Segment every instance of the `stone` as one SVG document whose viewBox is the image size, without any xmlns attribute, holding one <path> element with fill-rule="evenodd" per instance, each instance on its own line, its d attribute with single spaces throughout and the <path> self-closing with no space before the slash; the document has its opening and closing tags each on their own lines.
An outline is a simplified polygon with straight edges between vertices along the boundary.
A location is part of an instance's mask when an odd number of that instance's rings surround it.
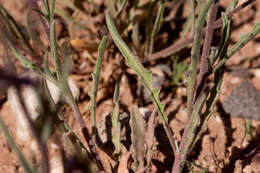
<svg viewBox="0 0 260 173">
<path fill-rule="evenodd" d="M 255 88 L 248 80 L 245 80 L 237 87 L 232 91 L 231 95 L 227 98 L 223 104 L 223 107 L 226 113 L 228 113 L 232 116 L 237 117 L 243 117 L 249 119 L 251 119 L 260 120 L 260 91 Z"/>
</svg>

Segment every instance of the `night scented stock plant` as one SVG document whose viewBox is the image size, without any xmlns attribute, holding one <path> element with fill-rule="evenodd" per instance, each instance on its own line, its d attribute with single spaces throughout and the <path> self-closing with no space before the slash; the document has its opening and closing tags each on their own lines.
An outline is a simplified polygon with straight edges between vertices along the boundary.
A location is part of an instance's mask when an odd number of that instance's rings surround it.
<svg viewBox="0 0 260 173">
<path fill-rule="evenodd" d="M 200 13 L 196 20 L 194 35 L 194 39 L 191 54 L 191 63 L 188 71 L 187 92 L 188 99 L 187 102 L 187 115 L 189 120 L 184 130 L 180 144 L 175 140 L 168 124 L 167 118 L 164 113 L 164 106 L 160 101 L 159 97 L 160 89 L 152 87 L 152 73 L 147 70 L 140 62 L 137 56 L 134 55 L 120 36 L 115 25 L 114 20 L 115 20 L 109 12 L 106 13 L 106 21 L 109 32 L 115 44 L 122 54 L 126 61 L 127 65 L 135 71 L 139 77 L 142 83 L 149 92 L 162 122 L 175 156 L 174 164 L 172 170 L 173 173 L 178 173 L 182 171 L 189 153 L 193 148 L 196 142 L 200 139 L 207 127 L 207 123 L 214 111 L 215 106 L 220 94 L 220 89 L 223 76 L 223 66 L 227 60 L 257 35 L 260 31 L 260 23 L 256 23 L 253 28 L 248 34 L 241 36 L 240 41 L 228 50 L 228 45 L 231 32 L 231 24 L 230 13 L 236 5 L 238 1 L 232 1 L 228 9 L 222 13 L 222 18 L 220 22 L 215 20 L 218 7 L 218 2 L 211 0 L 209 0 L 202 4 Z M 220 43 L 217 48 L 211 46 L 214 31 L 218 26 L 222 26 L 222 34 Z M 205 86 L 205 79 L 210 75 L 214 75 L 214 86 L 211 88 Z M 202 56 L 200 53 L 200 44 L 203 37 L 203 31 L 205 35 L 203 43 Z M 205 31 L 203 28 L 208 15 L 207 25 Z M 206 109 L 202 112 L 204 104 Z M 200 55 L 201 57 L 199 62 Z"/>
<path fill-rule="evenodd" d="M 192 40 L 191 63 L 188 71 L 187 94 L 188 98 L 187 105 L 187 116 L 189 120 L 186 125 L 180 143 L 175 139 L 169 126 L 167 117 L 164 112 L 164 106 L 161 102 L 159 96 L 160 92 L 160 88 L 154 88 L 152 81 L 152 73 L 146 69 L 128 47 L 119 34 L 114 22 L 123 10 L 127 0 L 117 1 L 121 3 L 114 4 L 114 0 L 108 0 L 108 4 L 110 12 L 106 12 L 106 22 L 111 36 L 114 42 L 119 49 L 126 61 L 127 65 L 136 72 L 145 88 L 150 92 L 151 98 L 159 115 L 175 156 L 175 160 L 172 170 L 173 173 L 181 172 L 186 162 L 188 155 L 196 143 L 202 136 L 207 127 L 208 120 L 214 112 L 214 108 L 219 97 L 221 84 L 223 76 L 223 66 L 227 60 L 260 32 L 260 23 L 256 23 L 251 32 L 241 37 L 240 41 L 228 50 L 228 44 L 231 32 L 231 19 L 232 15 L 255 0 L 249 0 L 234 9 L 238 1 L 233 0 L 223 15 L 221 19 L 215 20 L 218 7 L 218 3 L 212 0 L 199 4 L 200 12 L 195 21 L 195 1 L 190 0 L 193 14 L 191 25 L 194 35 L 192 38 L 183 39 L 183 42 L 176 44 L 161 52 L 153 53 L 154 41 L 162 24 L 164 8 L 164 1 L 153 1 L 154 5 L 159 2 L 159 6 L 158 11 L 154 25 L 148 33 L 149 39 L 146 43 L 147 47 L 146 53 L 149 57 L 145 60 L 157 59 L 158 55 L 165 57 L 172 54 L 186 46 Z M 102 60 L 106 46 L 107 38 L 105 35 L 98 46 L 98 56 L 95 70 L 93 74 L 93 89 L 90 94 L 91 100 L 92 137 L 88 135 L 87 129 L 75 100 L 68 85 L 68 77 L 70 66 L 72 53 L 68 47 L 59 47 L 56 39 L 55 22 L 54 18 L 55 0 L 48 1 L 42 0 L 44 10 L 40 11 L 35 0 L 30 0 L 33 10 L 40 14 L 40 18 L 49 42 L 50 47 L 50 51 L 42 46 L 42 44 L 31 27 L 28 32 L 32 41 L 40 47 L 45 54 L 44 68 L 32 62 L 19 52 L 7 37 L 3 39 L 5 44 L 19 61 L 26 67 L 41 75 L 45 81 L 50 81 L 57 86 L 65 97 L 63 98 L 72 108 L 75 117 L 81 129 L 81 135 L 85 137 L 86 141 L 82 142 L 64 120 L 58 111 L 58 105 L 54 104 L 47 89 L 46 95 L 49 96 L 50 109 L 56 119 L 54 127 L 58 126 L 67 142 L 72 143 L 71 148 L 79 155 L 85 155 L 88 161 L 83 163 L 89 168 L 89 172 L 103 171 L 104 169 L 96 149 L 96 135 L 98 135 L 96 127 L 96 100 Z M 132 141 L 132 147 L 137 148 L 132 154 L 133 161 L 141 164 L 139 171 L 144 170 L 149 171 L 152 155 L 153 130 L 155 125 L 154 121 L 155 111 L 150 117 L 147 129 L 140 127 L 144 121 L 138 113 L 138 109 L 134 109 L 131 115 Z M 123 164 L 127 167 L 127 159 L 125 159 L 125 153 L 129 159 L 130 152 L 122 153 L 122 145 L 120 139 L 119 102 L 119 86 L 122 75 L 117 79 L 113 101 L 114 107 L 112 118 L 112 131 L 113 137 L 112 141 L 115 147 L 114 154 L 115 160 L 119 162 L 118 172 L 123 170 L 120 166 L 122 162 L 119 160 L 126 160 Z M 8 12 L 0 5 L 1 14 L 0 17 L 6 16 L 5 21 L 10 30 L 19 37 L 18 41 L 22 40 L 26 48 L 33 51 L 28 39 L 24 35 L 22 31 Z M 5 134 L 10 146 L 16 153 L 20 161 L 26 172 L 36 172 L 13 141 L 2 119 L 0 117 L 0 126 Z M 41 136 L 36 133 L 34 133 L 41 151 L 43 172 L 49 172 L 48 157 L 45 152 L 46 140 Z M 144 168 L 144 157 L 139 157 L 140 153 L 144 154 L 144 146 L 143 138 L 145 130 L 150 131 L 150 139 L 146 158 L 147 164 Z M 220 43 L 218 47 L 212 47 L 211 42 L 213 35 L 215 29 L 222 26 L 222 34 Z M 214 84 L 211 88 L 205 85 L 205 80 L 210 74 L 214 77 Z M 55 67 L 53 71 L 49 69 L 48 56 L 54 61 Z M 133 41 L 137 46 L 139 38 L 133 36 Z M 203 36 L 204 36 L 202 54 L 200 54 L 200 49 Z M 203 28 L 207 16 L 208 16 L 206 29 Z M 61 54 L 65 62 L 62 64 L 60 58 Z M 50 128 L 47 131 L 50 137 Z M 142 146 L 141 152 L 137 151 Z M 34 131 L 33 125 L 30 131 Z M 135 143 L 133 140 L 137 141 L 142 143 Z M 30 25 L 30 15 L 28 19 Z M 137 139 L 141 136 L 142 140 Z M 133 33 L 137 33 L 136 29 Z"/>
</svg>

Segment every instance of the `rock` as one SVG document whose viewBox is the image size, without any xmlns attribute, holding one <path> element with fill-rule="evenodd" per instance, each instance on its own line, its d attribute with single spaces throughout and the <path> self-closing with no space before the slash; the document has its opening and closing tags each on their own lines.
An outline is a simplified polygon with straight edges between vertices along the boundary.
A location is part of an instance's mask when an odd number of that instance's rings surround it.
<svg viewBox="0 0 260 173">
<path fill-rule="evenodd" d="M 235 117 L 242 117 L 250 119 L 260 120 L 260 91 L 257 90 L 249 81 L 245 80 L 236 88 L 232 91 L 231 95 L 227 98 L 223 104 L 223 107 L 226 113 L 228 113 Z"/>
<path fill-rule="evenodd" d="M 232 69 L 231 75 L 232 73 L 232 76 L 238 77 L 246 79 L 250 79 L 248 78 L 252 77 L 253 74 L 247 69 L 243 68 L 237 68 L 233 70 Z"/>
<path fill-rule="evenodd" d="M 35 122 L 36 120 L 39 116 L 38 107 L 39 109 L 39 102 L 38 98 L 37 93 L 35 90 L 35 88 L 29 85 L 25 85 L 21 86 L 20 91 L 14 86 L 9 87 L 7 94 L 8 102 L 12 109 L 16 114 L 17 120 L 16 125 L 17 123 L 16 131 L 16 135 L 18 139 L 24 142 L 32 140 L 29 128 L 29 124 L 26 118 L 26 117 L 22 104 L 19 100 L 19 92 L 20 92 L 23 102 L 32 121 Z M 36 81 L 35 76 L 31 76 L 27 78 L 29 78 L 34 81 Z"/>
<path fill-rule="evenodd" d="M 47 85 L 54 102 L 57 103 L 58 103 L 58 102 L 62 97 L 61 98 L 61 93 L 58 87 L 50 81 L 47 81 Z M 78 87 L 73 79 L 69 78 L 68 81 L 69 86 L 71 90 L 72 94 L 75 99 L 79 96 L 80 92 Z"/>
<path fill-rule="evenodd" d="M 57 157 L 57 156 L 53 158 L 52 158 L 49 163 L 50 165 L 50 173 L 64 173 L 63 163 L 62 161 L 62 157 Z"/>
</svg>

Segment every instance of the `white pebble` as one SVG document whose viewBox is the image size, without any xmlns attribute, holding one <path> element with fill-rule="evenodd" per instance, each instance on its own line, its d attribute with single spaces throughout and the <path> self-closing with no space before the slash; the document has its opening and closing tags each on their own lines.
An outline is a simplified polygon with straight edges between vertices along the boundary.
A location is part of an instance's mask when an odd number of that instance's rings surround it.
<svg viewBox="0 0 260 173">
<path fill-rule="evenodd" d="M 29 125 L 27 121 L 26 116 L 21 103 L 19 101 L 18 91 L 15 86 L 11 86 L 8 90 L 7 92 L 8 102 L 15 113 L 17 117 L 17 123 L 16 121 L 17 126 L 16 133 L 17 138 L 22 141 L 25 142 L 31 141 L 32 139 L 30 132 Z M 30 117 L 32 121 L 36 121 L 40 114 L 39 110 L 40 106 L 40 103 L 38 95 L 34 87 L 29 85 L 23 85 L 20 90 L 22 99 Z M 51 96 L 52 96 L 55 103 L 59 102 L 60 97 L 60 93 L 61 93 L 57 86 L 56 86 L 52 83 L 49 81 L 47 81 L 47 85 L 50 91 Z M 76 97 L 79 95 L 79 90 L 75 82 L 71 79 L 69 79 L 68 82 L 72 92 L 73 96 Z M 23 75 L 23 77 L 27 77 L 32 80 L 41 82 L 41 77 L 40 77 L 34 73 L 31 73 Z"/>
<path fill-rule="evenodd" d="M 61 157 L 55 157 L 51 159 L 50 162 L 50 173 L 64 173 L 64 171 L 62 159 Z"/>
<path fill-rule="evenodd" d="M 260 78 L 260 69 L 256 69 L 252 72 L 254 73 L 255 77 Z"/>
<path fill-rule="evenodd" d="M 61 98 L 61 93 L 58 87 L 50 81 L 47 81 L 47 85 L 54 102 L 57 103 L 58 103 L 58 102 Z M 68 81 L 69 86 L 71 90 L 73 97 L 76 98 L 78 97 L 80 93 L 79 89 L 73 79 L 69 78 Z"/>
</svg>

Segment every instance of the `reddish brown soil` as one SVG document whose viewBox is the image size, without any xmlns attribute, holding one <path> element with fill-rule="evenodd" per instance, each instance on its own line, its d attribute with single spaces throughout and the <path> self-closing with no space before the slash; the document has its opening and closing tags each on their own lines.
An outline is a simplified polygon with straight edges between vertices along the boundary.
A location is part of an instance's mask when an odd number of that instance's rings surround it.
<svg viewBox="0 0 260 173">
<path fill-rule="evenodd" d="M 207 132 L 191 154 L 190 161 L 192 161 L 195 171 L 207 169 L 211 172 L 260 172 L 260 146 L 254 145 L 248 141 L 249 137 L 246 133 L 244 123 L 249 120 L 238 118 L 233 118 L 232 115 L 225 114 L 221 105 L 230 94 L 235 87 L 239 85 L 244 79 L 233 74 L 227 71 L 224 76 L 221 93 L 220 100 L 217 106 L 216 111 L 209 121 Z M 245 68 L 254 75 L 248 80 L 260 91 L 260 34 L 256 39 L 247 45 L 227 62 L 226 69 Z M 103 69 L 102 82 L 100 86 L 100 94 L 98 97 L 99 104 L 97 108 L 97 122 L 104 120 L 113 108 L 113 104 L 112 100 L 114 76 L 119 72 L 115 70 L 119 64 L 118 57 L 110 61 L 106 61 Z M 177 96 L 168 93 L 162 101 L 171 105 L 166 108 L 166 115 L 174 117 L 169 123 L 176 138 L 180 140 L 182 131 L 186 122 L 185 105 L 181 98 L 186 95 L 186 89 L 180 86 L 177 90 Z M 233 43 L 237 42 L 242 34 L 249 32 L 255 22 L 259 22 L 260 14 L 260 0 L 254 4 L 254 9 L 247 7 L 234 17 L 234 29 L 231 36 Z M 0 172 L 23 172 L 14 153 L 10 149 L 7 144 L 3 134 L 0 130 L 0 149 L 1 153 L 0 162 Z M 83 93 L 80 99 L 79 106 L 89 128 L 91 126 L 89 112 L 88 113 L 89 100 L 87 93 L 92 87 L 86 85 L 85 79 L 90 79 L 90 74 L 91 70 L 79 73 L 75 70 L 72 76 L 75 80 Z M 160 172 L 165 172 L 170 169 L 173 161 L 172 154 L 168 154 L 164 147 L 170 147 L 163 143 L 158 145 L 154 155 L 154 165 L 162 168 Z M 24 24 L 25 18 L 24 11 L 26 7 L 25 0 L 13 1 L 15 0 L 1 0 L 0 3 L 7 8 L 20 23 Z M 121 89 L 122 91 L 120 101 L 129 112 L 131 106 L 137 103 L 136 96 L 133 96 L 130 87 L 134 87 L 129 82 L 129 81 L 124 75 Z M 0 113 L 14 138 L 15 138 L 15 116 L 9 105 L 6 101 L 2 101 Z M 253 120 L 252 123 L 255 128 L 253 135 L 260 134 L 260 121 Z M 74 120 L 70 116 L 71 110 L 66 111 L 69 122 L 76 131 L 79 131 Z M 78 70 L 81 62 L 81 66 L 85 60 L 81 58 L 75 60 L 75 66 Z M 104 152 L 101 156 L 104 161 L 108 164 L 109 157 Z M 86 64 L 83 69 L 93 69 L 93 65 Z M 222 0 L 220 5 L 226 6 L 229 2 Z M 152 110 L 153 105 L 146 106 Z M 22 149 L 23 145 L 18 143 Z M 169 165 L 169 167 L 162 167 L 166 165 Z M 158 136 L 157 140 L 161 140 Z M 256 144 L 260 142 L 255 141 Z"/>
</svg>

